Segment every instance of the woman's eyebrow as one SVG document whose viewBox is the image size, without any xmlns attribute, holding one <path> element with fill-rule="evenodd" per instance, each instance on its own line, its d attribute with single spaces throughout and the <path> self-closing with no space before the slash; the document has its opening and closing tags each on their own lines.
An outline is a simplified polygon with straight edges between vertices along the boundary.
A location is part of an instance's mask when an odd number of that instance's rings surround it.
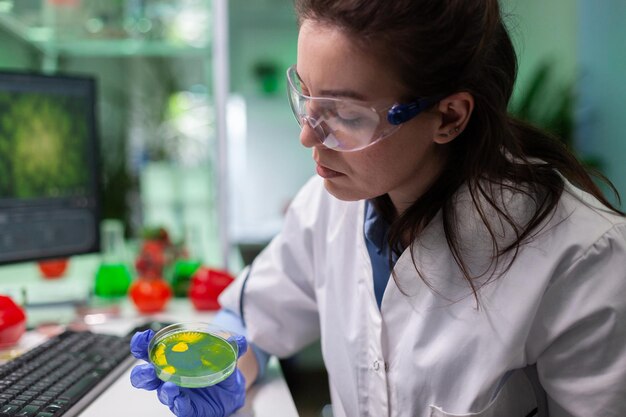
<svg viewBox="0 0 626 417">
<path fill-rule="evenodd" d="M 363 95 L 353 90 L 334 90 L 321 90 L 320 93 L 322 96 L 348 98 L 362 101 L 366 101 L 366 97 Z"/>
<path fill-rule="evenodd" d="M 367 97 L 353 90 L 345 89 L 341 89 L 337 90 L 333 89 L 327 90 L 321 90 L 319 94 L 323 97 L 346 98 L 363 101 L 367 101 Z M 300 75 L 296 70 L 296 74 L 302 86 L 308 89 L 308 86 L 304 82 L 300 76 Z"/>
</svg>

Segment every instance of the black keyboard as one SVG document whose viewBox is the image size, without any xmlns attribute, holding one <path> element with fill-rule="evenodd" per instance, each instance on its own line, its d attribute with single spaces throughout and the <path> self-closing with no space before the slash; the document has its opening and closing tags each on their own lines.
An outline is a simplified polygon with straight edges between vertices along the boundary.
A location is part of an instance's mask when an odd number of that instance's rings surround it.
<svg viewBox="0 0 626 417">
<path fill-rule="evenodd" d="M 30 416 L 35 417 L 71 417 L 76 415 L 105 389 L 116 378 L 134 362 L 129 350 L 130 335 L 126 337 L 85 332 L 67 331 L 34 348 L 0 367 L 0 417 Z"/>
</svg>

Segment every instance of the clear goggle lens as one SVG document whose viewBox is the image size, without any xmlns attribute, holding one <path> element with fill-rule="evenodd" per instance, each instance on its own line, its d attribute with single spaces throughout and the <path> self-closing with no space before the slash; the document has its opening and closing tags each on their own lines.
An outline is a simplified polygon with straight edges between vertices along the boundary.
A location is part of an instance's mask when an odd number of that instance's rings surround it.
<svg viewBox="0 0 626 417">
<path fill-rule="evenodd" d="M 341 151 L 354 151 L 359 150 L 395 132 L 401 126 L 390 124 L 384 116 L 384 112 L 356 101 L 329 97 L 310 97 L 303 93 L 301 83 L 294 65 L 287 70 L 289 101 L 295 117 L 301 127 L 306 123 L 314 130 L 320 142 L 330 149 Z"/>
</svg>

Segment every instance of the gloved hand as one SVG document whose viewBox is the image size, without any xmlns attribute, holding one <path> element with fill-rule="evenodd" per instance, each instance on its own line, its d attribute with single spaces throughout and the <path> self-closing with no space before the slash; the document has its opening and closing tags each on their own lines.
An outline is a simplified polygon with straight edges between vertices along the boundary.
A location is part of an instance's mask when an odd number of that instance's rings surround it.
<svg viewBox="0 0 626 417">
<path fill-rule="evenodd" d="M 136 366 L 131 372 L 131 384 L 137 388 L 149 390 L 156 390 L 160 401 L 167 406 L 177 417 L 222 417 L 230 415 L 243 406 L 245 401 L 245 380 L 238 368 L 227 378 L 219 383 L 209 387 L 201 388 L 184 388 L 169 382 L 159 380 L 152 365 L 148 363 Z M 148 362 L 148 343 L 154 335 L 153 330 L 134 333 L 130 343 L 130 349 L 133 356 Z M 247 349 L 247 343 L 245 337 L 241 336 L 235 337 L 240 357 Z"/>
</svg>

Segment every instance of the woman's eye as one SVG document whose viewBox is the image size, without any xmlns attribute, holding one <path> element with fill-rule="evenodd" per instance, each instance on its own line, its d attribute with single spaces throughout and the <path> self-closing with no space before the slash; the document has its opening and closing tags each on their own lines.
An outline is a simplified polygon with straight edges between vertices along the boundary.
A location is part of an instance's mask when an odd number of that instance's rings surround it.
<svg viewBox="0 0 626 417">
<path fill-rule="evenodd" d="M 343 116 L 339 116 L 341 123 L 347 126 L 354 127 L 356 127 L 360 125 L 362 121 L 362 118 L 356 115 L 352 116 L 347 116 L 349 117 Z"/>
<path fill-rule="evenodd" d="M 337 118 L 339 119 L 341 123 L 347 126 L 357 126 L 363 122 L 363 114 L 357 111 L 352 111 L 344 109 L 343 110 L 339 109 L 336 113 Z"/>
</svg>

